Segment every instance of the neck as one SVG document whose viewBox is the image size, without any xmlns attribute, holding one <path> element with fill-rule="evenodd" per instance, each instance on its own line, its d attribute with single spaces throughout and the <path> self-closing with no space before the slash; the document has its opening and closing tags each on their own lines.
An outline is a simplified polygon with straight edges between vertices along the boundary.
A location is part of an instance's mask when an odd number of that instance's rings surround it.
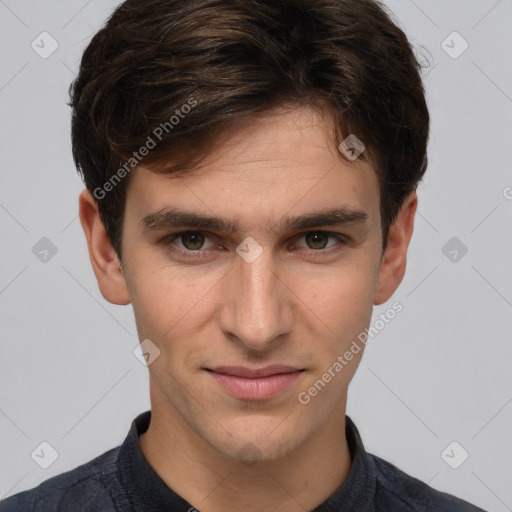
<svg viewBox="0 0 512 512">
<path fill-rule="evenodd" d="M 345 433 L 345 402 L 344 400 L 326 422 L 303 443 L 280 458 L 272 460 L 263 460 L 250 464 L 222 454 L 208 444 L 184 422 L 177 412 L 164 407 L 152 407 L 152 416 L 148 431 L 140 436 L 140 447 L 149 464 L 169 488 L 199 510 L 207 510 L 211 512 L 233 512 L 243 510 L 250 512 L 260 512 L 274 509 L 286 512 L 302 512 L 312 510 L 333 494 L 346 478 L 350 470 L 351 460 Z"/>
</svg>

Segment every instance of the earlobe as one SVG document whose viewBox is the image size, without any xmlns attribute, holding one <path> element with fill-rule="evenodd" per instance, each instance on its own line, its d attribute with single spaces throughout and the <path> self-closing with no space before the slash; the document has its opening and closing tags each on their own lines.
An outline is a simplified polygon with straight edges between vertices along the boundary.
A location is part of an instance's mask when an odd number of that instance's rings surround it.
<svg viewBox="0 0 512 512">
<path fill-rule="evenodd" d="M 112 245 L 108 235 L 101 220 L 96 200 L 86 188 L 79 196 L 79 215 L 81 224 L 86 238 L 90 260 L 94 272 L 102 295 L 109 303 L 120 305 L 125 305 L 131 302 L 126 285 L 125 279 L 120 261 Z"/>
<path fill-rule="evenodd" d="M 394 223 L 390 227 L 388 237 L 388 244 L 382 260 L 379 275 L 378 287 L 374 299 L 374 305 L 379 305 L 389 300 L 400 284 L 404 277 L 406 266 L 407 252 L 412 235 L 414 226 L 414 218 L 416 211 L 418 202 L 416 193 L 412 192 L 406 199 L 403 204 Z"/>
</svg>

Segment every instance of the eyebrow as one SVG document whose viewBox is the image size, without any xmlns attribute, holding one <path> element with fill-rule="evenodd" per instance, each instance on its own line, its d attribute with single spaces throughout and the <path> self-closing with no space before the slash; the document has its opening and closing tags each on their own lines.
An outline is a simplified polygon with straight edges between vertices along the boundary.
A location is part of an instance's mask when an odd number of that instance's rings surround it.
<svg viewBox="0 0 512 512">
<path fill-rule="evenodd" d="M 160 211 L 149 214 L 140 220 L 141 227 L 143 232 L 166 229 L 178 229 L 211 230 L 230 233 L 235 233 L 241 230 L 238 221 L 215 216 L 207 216 L 193 212 L 170 208 L 166 208 Z M 368 218 L 368 212 L 347 206 L 324 210 L 301 215 L 296 217 L 285 216 L 271 231 L 279 231 L 304 230 L 323 226 L 338 226 L 350 224 L 364 224 Z"/>
</svg>

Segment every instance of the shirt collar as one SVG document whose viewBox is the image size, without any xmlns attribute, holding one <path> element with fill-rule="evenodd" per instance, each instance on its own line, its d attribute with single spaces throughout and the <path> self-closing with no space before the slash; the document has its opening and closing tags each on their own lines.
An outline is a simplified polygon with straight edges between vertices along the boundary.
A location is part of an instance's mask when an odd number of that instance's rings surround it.
<svg viewBox="0 0 512 512">
<path fill-rule="evenodd" d="M 179 512 L 187 512 L 191 509 L 191 505 L 169 488 L 148 463 L 139 445 L 139 436 L 148 430 L 151 417 L 151 411 L 147 411 L 134 418 L 127 436 L 120 448 L 117 460 L 117 468 L 119 479 L 129 498 L 130 502 L 134 504 L 137 510 L 143 510 L 147 512 L 155 512 L 171 510 Z M 363 512 L 369 510 L 372 505 L 376 487 L 376 480 L 375 469 L 372 457 L 366 452 L 359 433 L 355 425 L 347 415 L 345 421 L 345 429 L 352 462 L 348 476 L 342 485 L 324 502 L 315 508 L 314 512 L 332 512 L 341 510 Z"/>
</svg>

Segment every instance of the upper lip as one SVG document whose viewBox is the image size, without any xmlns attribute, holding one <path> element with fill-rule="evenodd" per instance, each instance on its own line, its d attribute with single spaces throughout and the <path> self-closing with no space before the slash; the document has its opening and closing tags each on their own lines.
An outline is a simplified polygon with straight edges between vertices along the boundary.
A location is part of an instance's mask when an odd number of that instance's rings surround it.
<svg viewBox="0 0 512 512">
<path fill-rule="evenodd" d="M 262 368 L 254 369 L 238 366 L 221 366 L 213 368 L 209 368 L 211 371 L 224 374 L 241 377 L 252 378 L 264 377 L 274 375 L 302 371 L 302 369 L 285 365 L 270 365 Z"/>
</svg>

